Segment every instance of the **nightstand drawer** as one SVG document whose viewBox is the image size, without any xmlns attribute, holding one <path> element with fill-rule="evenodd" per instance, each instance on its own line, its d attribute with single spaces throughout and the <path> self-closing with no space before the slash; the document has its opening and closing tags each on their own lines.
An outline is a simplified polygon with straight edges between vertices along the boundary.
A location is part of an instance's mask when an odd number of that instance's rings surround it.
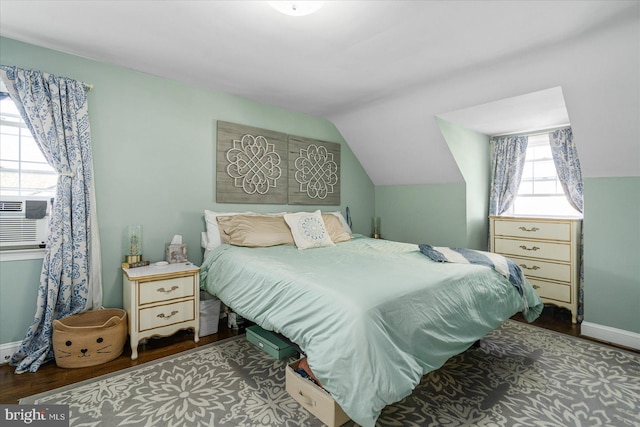
<svg viewBox="0 0 640 427">
<path fill-rule="evenodd" d="M 193 276 L 187 276 L 159 281 L 141 282 L 139 288 L 139 304 L 141 305 L 163 301 L 171 300 L 181 298 L 194 296 L 194 280 Z"/>
<path fill-rule="evenodd" d="M 195 300 L 189 300 L 181 302 L 157 306 L 141 309 L 139 313 L 139 332 L 184 322 L 195 320 Z"/>
<path fill-rule="evenodd" d="M 530 278 L 529 281 L 541 298 L 553 300 L 562 302 L 571 303 L 571 286 L 567 284 L 562 284 L 544 281 Z"/>
<path fill-rule="evenodd" d="M 543 261 L 526 259 L 515 257 L 509 257 L 519 265 L 527 278 L 532 277 L 554 280 L 570 283 L 572 279 L 571 270 L 571 265 L 569 264 L 556 263 Z"/>
<path fill-rule="evenodd" d="M 518 256 L 555 260 L 567 262 L 571 261 L 571 244 L 530 241 L 518 240 L 502 238 L 495 238 L 494 243 L 494 251 L 509 256 L 513 255 Z"/>
<path fill-rule="evenodd" d="M 495 236 L 504 236 L 517 237 L 529 239 L 543 239 L 548 240 L 571 241 L 571 224 L 567 222 L 546 222 L 507 220 L 495 221 Z"/>
</svg>

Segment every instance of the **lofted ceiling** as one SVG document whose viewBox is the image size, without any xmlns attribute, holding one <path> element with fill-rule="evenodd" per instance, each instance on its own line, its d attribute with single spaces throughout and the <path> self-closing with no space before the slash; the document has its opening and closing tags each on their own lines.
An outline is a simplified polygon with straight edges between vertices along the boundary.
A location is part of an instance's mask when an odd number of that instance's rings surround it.
<svg viewBox="0 0 640 427">
<path fill-rule="evenodd" d="M 328 117 L 422 84 L 426 84 L 489 63 L 505 59 L 574 38 L 626 13 L 637 1 L 501 1 L 327 1 L 317 13 L 302 17 L 286 16 L 274 10 L 264 1 L 98 1 L 27 1 L 1 0 L 0 5 L 0 35 L 88 58 L 314 115 Z"/>
<path fill-rule="evenodd" d="M 434 120 L 434 116 L 490 136 L 565 125 L 569 118 L 561 86 L 574 80 L 575 73 L 562 81 L 555 77 L 538 78 L 556 65 L 545 61 L 546 71 L 530 59 L 561 51 L 568 54 L 563 66 L 570 64 L 582 75 L 581 66 L 591 67 L 590 48 L 581 43 L 631 20 L 637 25 L 640 9 L 639 0 L 418 0 L 326 1 L 317 13 L 301 17 L 286 16 L 271 8 L 266 1 L 107 0 L 0 0 L 0 35 L 9 38 L 280 107 L 332 120 L 375 185 L 395 185 L 462 182 L 463 178 Z M 628 46 L 616 42 L 605 49 L 613 53 Z M 633 52 L 622 56 L 633 69 Z M 584 104 L 573 104 L 580 111 Z M 616 66 L 605 62 L 597 66 Z"/>
<path fill-rule="evenodd" d="M 439 118 L 455 123 L 469 129 L 491 136 L 548 129 L 569 125 L 570 122 L 561 87 L 556 87 L 548 89 L 495 101 L 438 115 Z"/>
</svg>

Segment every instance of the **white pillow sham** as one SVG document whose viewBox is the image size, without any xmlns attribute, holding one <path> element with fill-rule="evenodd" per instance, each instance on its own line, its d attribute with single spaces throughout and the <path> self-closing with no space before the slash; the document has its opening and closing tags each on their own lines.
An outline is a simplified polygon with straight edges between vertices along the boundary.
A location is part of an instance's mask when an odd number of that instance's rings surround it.
<svg viewBox="0 0 640 427">
<path fill-rule="evenodd" d="M 320 209 L 312 213 L 305 212 L 285 214 L 284 219 L 290 228 L 296 245 L 299 250 L 330 246 L 335 246 L 329 234 L 326 229 Z"/>
</svg>

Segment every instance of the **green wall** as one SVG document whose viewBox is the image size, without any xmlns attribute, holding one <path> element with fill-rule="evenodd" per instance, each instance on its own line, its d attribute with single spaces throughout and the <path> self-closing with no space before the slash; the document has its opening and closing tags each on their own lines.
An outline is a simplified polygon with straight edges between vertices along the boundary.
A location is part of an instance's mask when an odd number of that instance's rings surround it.
<svg viewBox="0 0 640 427">
<path fill-rule="evenodd" d="M 640 258 L 640 177 L 584 178 L 585 211 L 584 216 L 584 308 L 585 320 L 591 323 L 640 334 L 640 276 L 637 271 Z M 392 240 L 448 246 L 486 247 L 489 173 L 488 137 L 439 121 L 443 135 L 447 141 L 465 179 L 465 183 L 449 184 L 376 186 L 375 192 L 375 215 L 381 217 L 382 236 Z M 476 167 L 475 161 L 484 163 L 488 168 Z"/>
<path fill-rule="evenodd" d="M 375 215 L 381 218 L 382 236 L 387 239 L 415 243 L 428 243 L 433 245 L 466 247 L 487 251 L 488 237 L 488 205 L 490 172 L 489 151 L 489 137 L 450 122 L 435 118 L 440 130 L 450 149 L 464 179 L 464 183 L 375 186 Z"/>
<path fill-rule="evenodd" d="M 24 338 L 26 329 L 33 321 L 36 309 L 38 286 L 42 264 L 42 259 L 38 260 L 27 260 L 11 262 L 0 262 L 0 344 L 11 342 L 20 341 Z"/>
<path fill-rule="evenodd" d="M 584 282 L 584 306 L 585 320 L 594 323 L 640 334 L 640 275 L 637 270 L 640 262 L 640 177 L 624 177 L 622 178 L 584 178 Z"/>
<path fill-rule="evenodd" d="M 13 65 L 70 77 L 95 85 L 89 95 L 89 104 L 98 216 L 102 253 L 104 306 L 109 307 L 122 307 L 122 280 L 120 267 L 124 254 L 124 235 L 127 225 L 138 224 L 143 226 L 143 257 L 154 262 L 164 258 L 164 245 L 169 242 L 174 234 L 181 234 L 188 247 L 190 260 L 198 265 L 202 261 L 200 234 L 204 229 L 203 210 L 233 211 L 238 210 L 270 211 L 297 210 L 314 210 L 317 206 L 253 205 L 216 205 L 214 176 L 216 120 L 224 120 L 342 144 L 341 161 L 342 169 L 341 206 L 321 207 L 325 210 L 351 208 L 354 232 L 368 234 L 370 221 L 374 211 L 374 187 L 371 181 L 334 125 L 324 119 L 255 102 L 245 99 L 50 50 L 0 37 L 0 62 L 4 65 Z M 0 301 L 0 343 L 14 342 L 22 339 L 34 316 L 41 261 L 1 262 Z"/>
<path fill-rule="evenodd" d="M 464 183 L 448 184 L 406 185 L 375 186 L 375 215 L 381 218 L 381 237 L 391 240 L 415 243 L 425 243 L 440 246 L 465 246 L 467 241 L 465 208 L 466 203 L 465 196 L 466 191 Z"/>
<path fill-rule="evenodd" d="M 480 250 L 488 250 L 488 241 L 489 225 L 488 214 L 490 183 L 490 137 L 481 133 L 474 131 L 444 120 L 436 118 L 437 123 L 447 143 L 465 181 L 466 187 L 466 225 L 467 239 L 464 247 Z"/>
</svg>

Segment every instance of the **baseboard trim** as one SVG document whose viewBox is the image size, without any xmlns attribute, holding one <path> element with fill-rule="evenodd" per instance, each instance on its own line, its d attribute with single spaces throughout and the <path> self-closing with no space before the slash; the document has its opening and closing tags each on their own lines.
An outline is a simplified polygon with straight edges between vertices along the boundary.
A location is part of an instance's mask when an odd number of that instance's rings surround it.
<svg viewBox="0 0 640 427">
<path fill-rule="evenodd" d="M 591 338 L 629 348 L 640 350 L 640 334 L 607 326 L 584 321 L 581 324 L 581 335 Z"/>
<path fill-rule="evenodd" d="M 18 351 L 22 342 L 18 341 L 19 342 L 15 342 L 0 344 L 0 364 L 8 364 L 13 354 Z"/>
</svg>

